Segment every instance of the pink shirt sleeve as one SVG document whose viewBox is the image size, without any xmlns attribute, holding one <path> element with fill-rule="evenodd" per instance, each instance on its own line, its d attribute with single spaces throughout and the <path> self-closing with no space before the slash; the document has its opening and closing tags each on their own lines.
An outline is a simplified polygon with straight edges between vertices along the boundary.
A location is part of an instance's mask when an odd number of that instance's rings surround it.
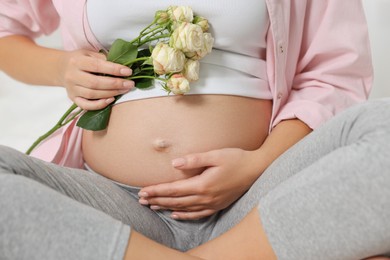
<svg viewBox="0 0 390 260">
<path fill-rule="evenodd" d="M 282 120 L 293 118 L 298 118 L 312 128 L 316 128 L 336 114 L 348 107 L 367 99 L 371 88 L 373 71 L 372 66 L 368 32 L 364 11 L 360 1 L 348 1 L 330 0 L 328 1 L 308 1 L 298 60 L 291 87 L 284 105 L 280 109 L 274 121 L 274 126 Z"/>
<path fill-rule="evenodd" d="M 27 36 L 31 38 L 35 38 L 44 34 L 46 35 L 51 33 L 59 27 L 59 16 L 51 0 L 2 0 L 0 3 L 0 37 L 5 37 L 5 36 L 18 34 Z"/>
</svg>

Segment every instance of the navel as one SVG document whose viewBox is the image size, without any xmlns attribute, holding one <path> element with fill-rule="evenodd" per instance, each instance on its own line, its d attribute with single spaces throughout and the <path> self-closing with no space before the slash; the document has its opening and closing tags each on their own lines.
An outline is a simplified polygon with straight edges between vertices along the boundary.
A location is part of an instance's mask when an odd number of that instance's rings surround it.
<svg viewBox="0 0 390 260">
<path fill-rule="evenodd" d="M 167 140 L 161 139 L 156 139 L 153 143 L 153 148 L 157 151 L 164 151 L 168 149 L 171 145 Z"/>
</svg>

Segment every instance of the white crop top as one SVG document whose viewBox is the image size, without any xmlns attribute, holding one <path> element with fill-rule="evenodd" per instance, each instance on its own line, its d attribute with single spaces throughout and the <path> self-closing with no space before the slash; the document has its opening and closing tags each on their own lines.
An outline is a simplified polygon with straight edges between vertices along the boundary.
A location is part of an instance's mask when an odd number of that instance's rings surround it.
<svg viewBox="0 0 390 260">
<path fill-rule="evenodd" d="M 129 40 L 137 37 L 138 33 L 152 21 L 157 10 L 165 10 L 170 5 L 180 5 L 189 6 L 193 9 L 194 13 L 204 17 L 209 20 L 210 27 L 209 31 L 215 39 L 212 52 L 200 60 L 200 80 L 190 83 L 191 90 L 186 94 L 216 94 L 235 95 L 260 99 L 273 99 L 268 83 L 266 71 L 266 36 L 269 26 L 269 19 L 265 0 L 247 0 L 243 1 L 233 0 L 180 0 L 154 1 L 144 0 L 140 1 L 122 0 L 109 1 L 105 0 L 87 0 L 87 15 L 91 29 L 98 41 L 107 48 L 118 38 Z M 122 96 L 116 103 L 133 100 L 156 97 L 167 96 L 167 92 L 162 89 L 160 81 L 155 80 L 154 86 L 145 90 L 135 89 Z"/>
</svg>

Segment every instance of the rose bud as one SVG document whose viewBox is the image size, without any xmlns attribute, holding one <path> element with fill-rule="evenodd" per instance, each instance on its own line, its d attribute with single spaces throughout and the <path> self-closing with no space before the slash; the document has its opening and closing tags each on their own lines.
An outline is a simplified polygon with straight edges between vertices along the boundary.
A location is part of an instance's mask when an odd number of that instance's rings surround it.
<svg viewBox="0 0 390 260">
<path fill-rule="evenodd" d="M 184 6 L 170 6 L 167 11 L 168 14 L 172 22 L 192 22 L 193 20 L 193 12 L 191 8 L 192 7 Z"/>
<path fill-rule="evenodd" d="M 187 78 L 188 81 L 191 82 L 195 81 L 199 79 L 199 72 L 200 64 L 198 60 L 194 60 L 188 59 L 187 60 L 184 66 L 183 73 L 184 77 Z"/>
<path fill-rule="evenodd" d="M 189 81 L 181 74 L 173 74 L 167 82 L 167 88 L 173 93 L 177 95 L 182 95 L 186 93 L 190 90 Z"/>
</svg>

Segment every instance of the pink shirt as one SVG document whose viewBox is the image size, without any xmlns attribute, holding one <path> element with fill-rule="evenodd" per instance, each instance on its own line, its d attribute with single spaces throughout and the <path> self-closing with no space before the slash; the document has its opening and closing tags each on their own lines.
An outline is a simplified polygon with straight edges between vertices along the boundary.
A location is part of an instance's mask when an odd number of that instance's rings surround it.
<svg viewBox="0 0 390 260">
<path fill-rule="evenodd" d="M 267 74 L 273 98 L 273 113 L 270 129 L 285 119 L 298 118 L 314 129 L 347 107 L 367 99 L 372 83 L 372 67 L 367 25 L 361 1 L 320 0 L 322 1 L 304 0 L 295 1 L 287 0 L 266 0 L 270 21 L 270 29 L 267 36 Z M 82 48 L 99 50 L 101 46 L 90 30 L 85 10 L 87 0 L 8 0 L 0 2 L 0 37 L 15 34 L 22 34 L 33 38 L 45 34 L 49 34 L 58 28 L 60 21 L 65 49 L 70 50 Z M 81 130 L 74 122 L 62 128 L 34 151 L 33 155 L 42 159 L 66 166 L 79 168 L 83 166 L 81 146 Z"/>
</svg>

